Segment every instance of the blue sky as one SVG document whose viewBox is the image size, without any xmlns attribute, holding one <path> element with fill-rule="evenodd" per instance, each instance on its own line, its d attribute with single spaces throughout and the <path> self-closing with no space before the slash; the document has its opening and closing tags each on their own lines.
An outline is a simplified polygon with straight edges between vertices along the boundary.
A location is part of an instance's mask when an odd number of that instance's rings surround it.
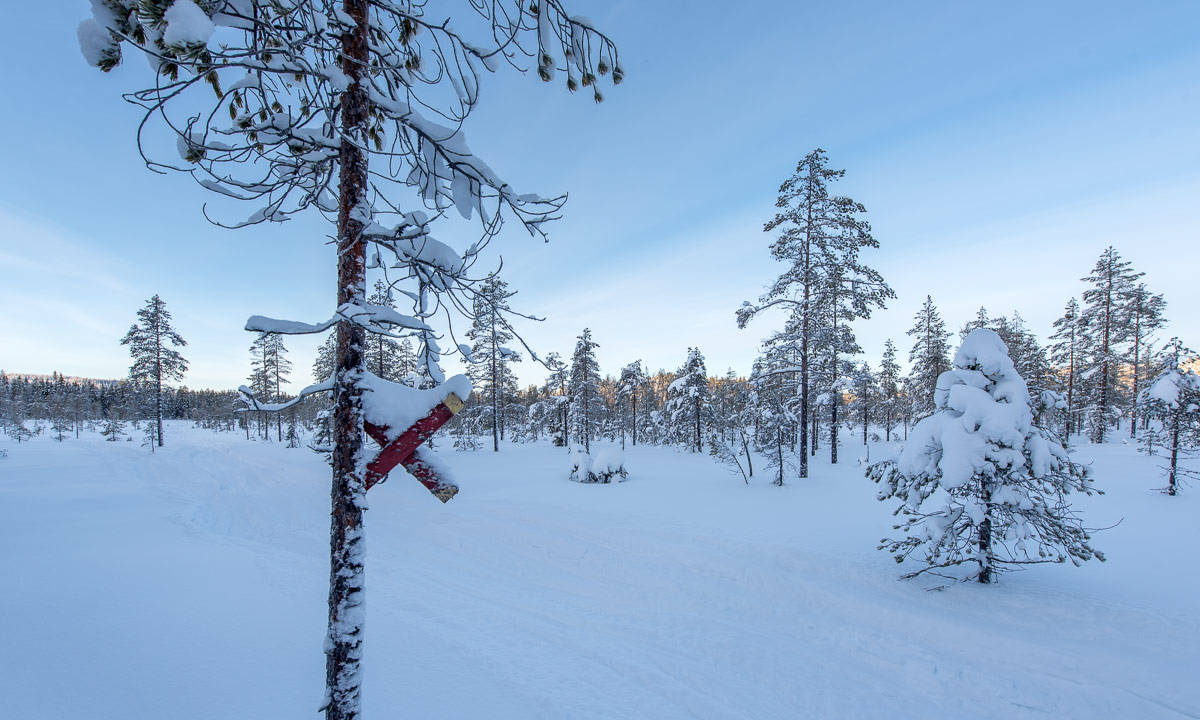
<svg viewBox="0 0 1200 720">
<path fill-rule="evenodd" d="M 471 147 L 521 192 L 571 192 L 565 218 L 552 226 L 548 245 L 513 230 L 496 243 L 518 308 L 548 318 L 520 327 L 538 351 L 569 354 L 583 326 L 592 328 L 604 373 L 640 357 L 651 370 L 677 368 L 690 345 L 705 352 L 710 372 L 747 371 L 759 340 L 780 323 L 768 316 L 739 332 L 732 313 L 777 274 L 761 225 L 772 216 L 777 188 L 804 154 L 820 146 L 847 176 L 835 189 L 865 204 L 881 248 L 868 257 L 900 296 L 857 331 L 868 360 L 876 364 L 886 337 L 907 351 L 906 328 L 927 293 L 955 329 L 982 305 L 994 314 L 1020 312 L 1042 339 L 1104 247 L 1112 243 L 1168 302 L 1169 332 L 1200 345 L 1195 274 L 1200 217 L 1200 3 L 793 3 L 609 2 L 570 2 L 618 41 L 627 75 L 620 88 L 604 84 L 604 104 L 507 70 L 485 79 L 481 105 L 466 127 Z M 119 340 L 148 296 L 161 293 L 189 345 L 191 387 L 234 387 L 247 375 L 250 334 L 239 329 L 252 313 L 309 321 L 328 317 L 333 301 L 333 260 L 320 219 L 238 231 L 215 229 L 200 214 L 209 194 L 184 177 L 154 175 L 140 163 L 133 138 L 139 114 L 119 97 L 146 79 L 146 63 L 135 57 L 109 76 L 88 67 L 77 49 L 75 26 L 89 14 L 88 2 L 71 0 L 50 13 L 27 2 L 9 8 L 9 38 L 0 48 L 8 112 L 0 114 L 6 160 L 0 183 L 0 367 L 10 372 L 61 372 L 98 377 L 123 377 L 130 361 Z M 290 341 L 298 384 L 307 382 L 315 339 Z M 522 381 L 540 381 L 544 371 L 528 362 L 519 367 Z M 448 225 L 443 238 L 466 237 Z"/>
</svg>

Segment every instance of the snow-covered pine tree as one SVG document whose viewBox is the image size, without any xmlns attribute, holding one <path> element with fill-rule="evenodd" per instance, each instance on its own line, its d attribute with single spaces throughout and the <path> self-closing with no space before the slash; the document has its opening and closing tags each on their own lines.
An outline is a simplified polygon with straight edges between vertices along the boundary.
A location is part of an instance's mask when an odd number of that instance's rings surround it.
<svg viewBox="0 0 1200 720">
<path fill-rule="evenodd" d="M 188 368 L 188 361 L 174 348 L 187 346 L 186 341 L 171 326 L 171 315 L 159 295 L 155 294 L 147 301 L 146 305 L 137 311 L 138 322 L 133 325 L 121 341 L 121 345 L 128 345 L 134 362 L 129 371 L 129 379 L 152 386 L 154 394 L 157 446 L 162 447 L 163 389 L 165 383 L 180 380 Z"/>
<path fill-rule="evenodd" d="M 884 425 L 886 442 L 890 442 L 890 434 L 899 413 L 901 370 L 896 360 L 896 347 L 890 338 L 885 341 L 885 347 L 878 375 L 880 395 L 879 402 L 879 416 Z"/>
<path fill-rule="evenodd" d="M 863 362 L 854 368 L 853 372 L 848 378 L 848 388 L 853 398 L 848 408 L 854 419 L 862 427 L 862 440 L 865 447 L 868 443 L 869 423 L 876 417 L 881 393 L 879 379 L 867 363 Z"/>
<path fill-rule="evenodd" d="M 284 399 L 282 385 L 289 378 L 293 364 L 286 358 L 287 350 L 283 343 L 282 334 L 270 332 L 260 332 L 250 347 L 251 361 L 251 372 L 248 377 L 249 385 L 256 400 L 263 403 L 281 403 Z M 283 441 L 282 418 L 281 413 L 274 413 L 277 424 L 277 441 Z M 264 439 L 269 439 L 268 426 L 265 422 L 260 425 Z"/>
<path fill-rule="evenodd" d="M 285 398 L 282 388 L 290 375 L 293 365 L 286 357 L 287 350 L 283 342 L 282 335 L 278 333 L 266 333 L 265 356 L 269 364 L 268 379 L 272 402 L 283 402 Z M 277 441 L 283 442 L 282 413 L 276 413 L 277 429 Z"/>
<path fill-rule="evenodd" d="M 1105 559 L 1090 544 L 1090 537 L 1066 497 L 1072 491 L 1094 493 L 1086 468 L 1073 462 L 1054 437 L 1034 424 L 1027 386 L 1016 371 L 1000 337 L 990 329 L 971 330 L 955 357 L 953 367 L 939 377 L 935 394 L 935 412 L 917 423 L 898 458 L 870 465 L 866 475 L 881 485 L 879 500 L 902 500 L 895 513 L 906 519 L 894 528 L 905 531 L 905 538 L 884 540 L 880 548 L 889 550 L 899 562 L 915 555 L 927 565 L 904 576 L 911 577 L 974 564 L 961 579 L 991 583 L 1000 569 L 1038 563 Z"/>
<path fill-rule="evenodd" d="M 755 306 L 746 301 L 737 312 L 738 326 L 744 328 L 753 317 L 772 307 L 787 307 L 792 315 L 786 326 L 796 341 L 799 397 L 798 410 L 799 442 L 806 445 L 810 397 L 809 373 L 817 327 L 816 314 L 822 311 L 831 324 L 833 337 L 839 337 L 838 320 L 847 323 L 856 318 L 869 317 L 872 307 L 882 307 L 884 300 L 895 295 L 877 272 L 860 263 L 859 254 L 863 248 L 880 246 L 872 236 L 869 224 L 860 218 L 865 209 L 863 205 L 847 197 L 829 195 L 829 185 L 843 177 L 846 171 L 828 169 L 825 150 L 817 148 L 800 161 L 794 174 L 781 185 L 776 205 L 781 210 L 763 228 L 768 232 L 779 230 L 779 235 L 771 247 L 772 258 L 789 265 L 760 298 Z M 844 349 L 835 346 L 832 351 L 830 384 L 835 383 L 839 366 L 837 356 Z M 808 477 L 807 453 L 800 452 L 800 477 Z M 832 451 L 836 462 L 836 442 Z"/>
<path fill-rule="evenodd" d="M 718 434 L 726 443 L 735 443 L 738 425 L 738 417 L 742 410 L 746 398 L 747 388 L 745 379 L 740 377 L 732 368 L 728 368 L 724 376 L 710 378 L 709 383 L 712 407 L 713 426 L 709 435 Z"/>
<path fill-rule="evenodd" d="M 504 434 L 506 410 L 511 398 L 517 393 L 518 388 L 515 373 L 509 364 L 520 361 L 520 355 L 506 346 L 515 336 L 504 317 L 512 312 L 507 301 L 516 293 L 507 289 L 507 283 L 495 277 L 488 277 L 479 289 L 472 311 L 472 324 L 466 336 L 472 341 L 471 351 L 472 363 L 468 368 L 468 374 L 476 391 L 490 407 L 490 413 L 484 413 L 493 436 L 493 450 L 497 451 Z"/>
<path fill-rule="evenodd" d="M 798 472 L 797 458 L 803 458 L 806 454 L 804 445 L 800 445 L 800 452 L 796 453 L 789 438 L 793 437 L 799 422 L 789 403 L 778 392 L 759 392 L 758 421 L 758 450 L 765 456 L 766 466 L 771 471 L 773 485 L 782 487 L 787 476 L 792 472 Z"/>
<path fill-rule="evenodd" d="M 1081 321 L 1085 365 L 1080 376 L 1086 405 L 1090 440 L 1095 443 L 1104 443 L 1108 428 L 1117 419 L 1128 400 L 1121 387 L 1119 372 L 1125 353 L 1124 347 L 1132 341 L 1132 328 L 1128 311 L 1129 301 L 1143 273 L 1133 271 L 1113 247 L 1109 246 L 1101 255 L 1091 273 L 1082 279 L 1092 285 L 1083 294 Z"/>
<path fill-rule="evenodd" d="M 909 353 L 909 360 L 912 365 L 910 374 L 907 380 L 907 392 L 912 404 L 912 420 L 918 421 L 934 412 L 933 400 L 939 376 L 949 368 L 949 346 L 947 341 L 951 334 L 945 330 L 945 324 L 933 303 L 931 296 L 927 295 L 925 302 L 914 317 L 914 325 L 906 333 L 916 339 Z"/>
<path fill-rule="evenodd" d="M 857 216 L 866 210 L 861 204 L 854 203 L 852 214 L 832 246 L 835 261 L 826 277 L 824 285 L 818 299 L 829 326 L 827 349 L 828 387 L 831 393 L 830 442 L 831 464 L 837 464 L 839 412 L 847 374 L 855 366 L 841 356 L 862 353 L 850 324 L 857 319 L 868 319 L 874 309 L 885 307 L 888 300 L 897 297 L 879 272 L 863 264 L 859 257 L 864 248 L 879 248 L 879 242 L 872 237 L 870 224 Z"/>
<path fill-rule="evenodd" d="M 333 430 L 332 403 L 328 395 L 322 393 L 311 396 L 310 401 L 317 403 L 316 422 L 316 430 L 309 447 L 319 453 L 327 454 L 333 451 Z M 331 380 L 334 375 L 337 333 L 330 333 L 318 348 L 312 369 L 313 384 L 318 384 Z"/>
<path fill-rule="evenodd" d="M 975 317 L 963 325 L 959 332 L 959 341 L 964 340 L 971 330 L 982 328 L 990 328 L 994 329 L 992 320 L 989 317 L 985 307 L 981 306 L 978 310 Z"/>
<path fill-rule="evenodd" d="M 404 361 L 401 344 L 387 332 L 368 328 L 366 336 L 365 360 L 368 371 L 385 380 L 403 383 L 410 369 Z M 370 305 L 391 310 L 397 309 L 391 289 L 382 279 L 376 279 L 372 295 L 366 300 Z M 411 343 L 406 337 L 403 341 L 409 343 L 409 353 L 411 356 Z"/>
<path fill-rule="evenodd" d="M 1197 365 L 1196 355 L 1183 346 L 1178 338 L 1172 338 L 1165 349 L 1166 366 L 1143 391 L 1141 400 L 1148 415 L 1160 423 L 1144 431 L 1145 440 L 1164 449 L 1170 457 L 1166 469 L 1168 484 L 1164 492 L 1171 496 L 1177 495 L 1180 477 L 1200 477 L 1200 472 L 1181 466 L 1178 460 L 1194 457 L 1200 447 L 1200 377 L 1193 368 Z"/>
<path fill-rule="evenodd" d="M 556 419 L 551 431 L 554 446 L 569 448 L 569 410 L 570 394 L 568 385 L 570 376 L 569 368 L 557 352 L 550 352 L 545 359 L 545 366 L 550 372 L 543 387 L 553 407 L 548 407 L 546 415 L 548 420 L 552 417 Z"/>
<path fill-rule="evenodd" d="M 706 426 L 711 425 L 711 397 L 708 385 L 708 378 L 703 355 L 698 348 L 688 348 L 687 358 L 668 388 L 667 408 L 669 421 L 675 440 L 693 452 L 702 452 Z"/>
<path fill-rule="evenodd" d="M 647 379 L 640 359 L 636 360 L 622 369 L 617 388 L 617 397 L 622 413 L 620 432 L 622 449 L 624 449 L 626 431 L 630 431 L 633 446 L 637 446 L 638 412 L 638 400 Z"/>
<path fill-rule="evenodd" d="M 1071 435 L 1079 432 L 1077 385 L 1079 385 L 1082 359 L 1082 323 L 1078 301 L 1071 297 L 1066 306 L 1063 315 L 1053 323 L 1054 331 L 1051 336 L 1052 341 L 1049 347 L 1050 359 L 1058 369 L 1058 383 L 1064 395 L 1064 439 L 1069 441 Z"/>
<path fill-rule="evenodd" d="M 122 408 L 116 403 L 109 403 L 104 413 L 104 421 L 102 426 L 101 433 L 107 441 L 114 442 L 118 442 L 125 433 L 125 422 L 122 416 Z"/>
<path fill-rule="evenodd" d="M 577 340 L 570 367 L 568 379 L 570 427 L 577 443 L 582 443 L 585 452 L 590 452 L 590 443 L 594 435 L 602 400 L 599 393 L 600 379 L 595 351 L 599 344 L 592 340 L 590 329 L 585 328 Z"/>
<path fill-rule="evenodd" d="M 10 405 L 4 428 L 5 433 L 19 444 L 33 437 L 34 433 L 27 425 L 29 410 L 26 402 L 14 400 Z M 122 425 L 119 431 L 124 431 Z M 116 436 L 109 438 L 115 440 Z"/>
<path fill-rule="evenodd" d="M 1139 412 L 1140 390 L 1149 367 L 1149 348 L 1154 332 L 1164 326 L 1166 322 L 1165 313 L 1166 303 L 1162 295 L 1150 293 L 1144 283 L 1139 283 L 1129 296 L 1127 310 L 1131 333 L 1131 357 L 1129 357 L 1132 385 L 1131 392 L 1132 406 L 1130 410 L 1130 437 L 1135 438 L 1139 421 L 1144 413 Z"/>
<path fill-rule="evenodd" d="M 430 321 L 437 312 L 469 305 L 475 281 L 468 271 L 502 226 L 501 215 L 539 236 L 566 200 L 521 194 L 468 149 L 461 126 L 478 103 L 481 77 L 504 61 L 521 69 L 533 64 L 544 82 L 564 71 L 568 90 L 588 87 L 597 103 L 602 98 L 596 78 L 609 74 L 615 84 L 624 78 L 614 43 L 586 20 L 569 14 L 560 0 L 471 2 L 426 17 L 426 4 L 373 0 L 105 0 L 93 3 L 93 17 L 79 26 L 80 46 L 87 61 L 107 72 L 120 63 L 124 46 L 148 57 L 157 76 L 144 89 L 125 96 L 145 111 L 138 143 L 151 168 L 186 171 L 208 190 L 261 205 L 235 227 L 285 220 L 299 212 L 317 211 L 336 224 L 337 298 L 329 322 L 281 323 L 253 317 L 247 329 L 319 333 L 336 323 L 338 340 L 333 385 L 335 429 L 331 531 L 331 581 L 325 710 L 328 720 L 349 720 L 360 715 L 363 565 L 362 536 L 364 445 L 364 328 L 401 327 L 422 334 L 420 369 L 435 383 L 442 383 Z M 366 303 L 367 246 L 372 245 L 372 264 L 395 271 L 388 283 L 409 283 L 415 312 L 408 318 L 376 312 Z M 452 208 L 468 220 L 479 217 L 483 237 L 461 252 L 431 237 L 430 222 Z M 170 159 L 155 153 L 163 134 L 175 140 Z M 435 214 L 410 210 L 415 199 Z"/>
</svg>

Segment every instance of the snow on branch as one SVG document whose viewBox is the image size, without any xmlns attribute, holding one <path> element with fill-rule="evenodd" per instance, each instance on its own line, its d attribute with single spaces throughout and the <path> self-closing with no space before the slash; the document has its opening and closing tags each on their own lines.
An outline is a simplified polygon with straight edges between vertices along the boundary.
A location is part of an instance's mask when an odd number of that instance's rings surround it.
<svg viewBox="0 0 1200 720">
<path fill-rule="evenodd" d="M 253 390 L 245 385 L 239 386 L 238 391 L 247 407 L 238 412 L 254 411 L 273 412 L 279 412 L 289 409 L 304 400 L 307 396 L 322 392 L 331 392 L 334 388 L 334 383 L 332 377 L 322 382 L 305 387 L 292 400 L 282 403 L 262 403 L 257 400 Z"/>
<path fill-rule="evenodd" d="M 400 313 L 389 307 L 367 304 L 357 304 L 347 303 L 340 306 L 335 317 L 319 323 L 307 323 L 296 321 L 274 319 L 257 315 L 248 319 L 245 326 L 246 331 L 292 335 L 321 333 L 334 326 L 341 319 L 346 319 L 376 334 L 391 335 L 390 329 L 396 327 L 408 330 L 429 332 L 434 329 L 426 323 L 412 316 Z"/>
<path fill-rule="evenodd" d="M 250 317 L 243 328 L 248 331 L 288 335 L 315 334 L 323 332 L 337 323 L 336 317 L 321 323 L 313 324 L 287 320 L 282 320 L 256 315 Z"/>
</svg>

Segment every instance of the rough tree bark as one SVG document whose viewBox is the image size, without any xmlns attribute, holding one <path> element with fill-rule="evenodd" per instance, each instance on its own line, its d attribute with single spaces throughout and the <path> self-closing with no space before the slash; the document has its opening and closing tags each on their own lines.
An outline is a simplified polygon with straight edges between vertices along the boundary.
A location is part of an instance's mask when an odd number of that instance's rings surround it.
<svg viewBox="0 0 1200 720">
<path fill-rule="evenodd" d="M 364 330 L 345 318 L 338 322 L 334 399 L 334 435 L 331 530 L 331 559 L 328 626 L 326 645 L 326 720 L 355 720 L 360 717 L 361 660 L 362 652 L 364 572 L 363 557 L 364 461 L 362 435 L 363 424 L 360 381 L 364 368 Z M 343 136 L 340 149 L 338 237 L 338 303 L 365 303 L 365 246 L 362 208 L 367 207 L 367 158 L 362 149 L 367 143 L 369 100 L 362 80 L 368 60 L 368 26 L 369 0 L 344 0 L 343 9 L 356 25 L 342 36 L 342 70 L 349 80 L 349 87 L 342 95 L 341 120 Z"/>
</svg>

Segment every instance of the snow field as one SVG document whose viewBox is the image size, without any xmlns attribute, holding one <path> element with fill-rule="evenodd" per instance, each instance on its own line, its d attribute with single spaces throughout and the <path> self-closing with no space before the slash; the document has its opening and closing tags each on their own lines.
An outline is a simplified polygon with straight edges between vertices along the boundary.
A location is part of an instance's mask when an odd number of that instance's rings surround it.
<svg viewBox="0 0 1200 720">
<path fill-rule="evenodd" d="M 1122 444 L 1080 448 L 1075 457 L 1092 464 L 1103 497 L 1078 498 L 1088 527 L 1120 524 L 1094 538 L 1110 560 L 1078 568 L 1049 566 L 1003 575 L 997 586 L 956 585 L 937 593 L 935 580 L 898 582 L 902 568 L 874 546 L 892 530 L 891 504 L 879 503 L 856 462 L 862 446 L 848 442 L 837 467 L 818 455 L 810 479 L 776 489 L 759 476 L 749 487 L 704 456 L 657 448 L 626 448 L 627 483 L 583 486 L 566 480 L 565 451 L 545 445 L 504 445 L 499 453 L 441 451 L 463 491 L 444 507 L 415 481 L 397 474 L 369 495 L 364 708 L 368 718 L 1024 718 L 1200 718 L 1196 561 L 1184 541 L 1198 516 L 1192 488 L 1172 499 L 1153 492 L 1162 482 L 1153 463 Z M 10 456 L 0 460 L 0 618 L 0 693 L 15 718 L 287 718 L 313 716 L 323 688 L 329 471 L 314 454 L 173 424 L 166 431 L 167 446 L 152 456 L 136 443 L 1 441 Z"/>
</svg>

